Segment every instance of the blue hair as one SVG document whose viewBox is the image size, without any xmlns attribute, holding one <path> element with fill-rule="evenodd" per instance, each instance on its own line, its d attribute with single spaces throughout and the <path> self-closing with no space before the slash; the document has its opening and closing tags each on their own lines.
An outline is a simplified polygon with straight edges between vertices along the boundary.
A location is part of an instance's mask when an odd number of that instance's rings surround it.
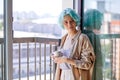
<svg viewBox="0 0 120 80">
<path fill-rule="evenodd" d="M 84 14 L 84 24 L 83 22 L 84 26 L 84 27 L 94 29 L 98 29 L 99 30 L 102 24 L 103 16 L 103 14 L 99 11 L 96 9 L 88 9 Z"/>
<path fill-rule="evenodd" d="M 67 8 L 61 12 L 59 17 L 58 20 L 58 24 L 63 28 L 64 28 L 63 24 L 63 20 L 65 15 L 69 15 L 76 23 L 76 26 L 79 26 L 80 24 L 80 17 L 74 10 L 70 8 Z"/>
</svg>

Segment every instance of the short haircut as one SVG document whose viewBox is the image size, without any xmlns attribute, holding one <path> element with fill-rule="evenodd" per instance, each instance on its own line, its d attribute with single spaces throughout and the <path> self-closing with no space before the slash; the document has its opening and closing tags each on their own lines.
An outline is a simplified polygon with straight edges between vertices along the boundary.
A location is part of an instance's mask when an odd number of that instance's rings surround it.
<svg viewBox="0 0 120 80">
<path fill-rule="evenodd" d="M 64 16 L 68 15 L 76 22 L 76 26 L 79 26 L 80 24 L 80 17 L 74 10 L 70 8 L 67 8 L 61 12 L 58 19 L 58 24 L 63 28 L 64 28 L 63 24 Z"/>
<path fill-rule="evenodd" d="M 88 9 L 84 14 L 84 20 L 83 24 L 85 28 L 98 29 L 99 30 L 102 24 L 103 19 L 103 15 L 99 10 L 95 9 Z"/>
</svg>

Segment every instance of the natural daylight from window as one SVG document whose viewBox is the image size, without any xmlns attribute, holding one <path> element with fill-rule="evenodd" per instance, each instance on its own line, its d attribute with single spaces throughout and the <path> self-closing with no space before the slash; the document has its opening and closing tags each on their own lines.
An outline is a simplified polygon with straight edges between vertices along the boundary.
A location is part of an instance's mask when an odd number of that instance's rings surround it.
<svg viewBox="0 0 120 80">
<path fill-rule="evenodd" d="M 13 25 L 14 37 L 44 37 L 57 38 L 61 37 L 62 33 L 62 28 L 57 25 L 57 19 L 59 14 L 62 9 L 62 0 L 13 0 L 13 19 L 14 17 Z"/>
</svg>

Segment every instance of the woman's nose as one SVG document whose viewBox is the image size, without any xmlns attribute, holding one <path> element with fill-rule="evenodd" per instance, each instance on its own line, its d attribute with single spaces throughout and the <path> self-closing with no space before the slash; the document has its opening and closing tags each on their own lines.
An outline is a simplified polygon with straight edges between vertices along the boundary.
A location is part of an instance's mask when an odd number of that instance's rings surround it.
<svg viewBox="0 0 120 80">
<path fill-rule="evenodd" d="M 70 22 L 68 22 L 68 26 L 71 26 L 73 24 Z"/>
</svg>

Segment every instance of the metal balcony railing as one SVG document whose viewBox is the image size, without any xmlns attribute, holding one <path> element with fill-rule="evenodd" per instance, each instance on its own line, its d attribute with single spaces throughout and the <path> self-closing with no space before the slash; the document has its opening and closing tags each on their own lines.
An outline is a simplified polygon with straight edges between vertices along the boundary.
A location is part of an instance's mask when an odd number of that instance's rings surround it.
<svg viewBox="0 0 120 80">
<path fill-rule="evenodd" d="M 31 38 L 14 38 L 13 41 L 13 73 L 12 71 L 13 76 L 13 80 L 54 80 L 55 66 L 55 65 L 51 59 L 50 55 L 51 55 L 52 52 L 58 49 L 60 40 L 58 39 L 42 38 L 35 37 Z M 102 34 L 104 35 L 99 35 L 102 49 L 101 52 L 102 50 L 103 62 L 103 76 L 104 80 L 120 80 L 120 53 L 120 35 L 118 34 Z M 4 73 L 3 72 L 4 67 L 3 54 L 4 53 L 3 48 L 3 39 L 0 39 L 0 74 Z M 3 75 L 0 75 L 1 79 L 0 80 L 2 80 Z"/>
<path fill-rule="evenodd" d="M 103 72 L 103 77 L 104 79 L 102 80 L 120 80 L 120 34 L 100 34 L 102 35 L 97 35 L 100 37 L 101 45 L 102 58 L 103 64 L 103 71 L 102 74 Z"/>
<path fill-rule="evenodd" d="M 12 75 L 13 73 L 13 80 L 53 80 L 54 73 L 55 65 L 51 59 L 51 57 L 50 56 L 53 51 L 57 50 L 59 43 L 59 39 L 42 38 L 38 38 L 34 37 L 35 38 L 14 38 L 13 41 L 13 70 Z M 1 67 L 0 70 L 1 72 L 2 70 L 1 74 L 3 73 L 3 67 Z M 0 65 L 2 66 L 3 64 L 2 62 Z M 2 58 L 2 53 L 0 57 Z M 1 45 L 2 46 L 2 43 L 4 42 L 0 41 L 2 42 Z M 1 76 L 1 77 L 2 78 L 4 76 Z M 3 47 L 1 47 L 2 50 Z M 3 51 L 0 52 L 3 53 Z M 4 59 L 0 59 L 2 60 Z"/>
</svg>

